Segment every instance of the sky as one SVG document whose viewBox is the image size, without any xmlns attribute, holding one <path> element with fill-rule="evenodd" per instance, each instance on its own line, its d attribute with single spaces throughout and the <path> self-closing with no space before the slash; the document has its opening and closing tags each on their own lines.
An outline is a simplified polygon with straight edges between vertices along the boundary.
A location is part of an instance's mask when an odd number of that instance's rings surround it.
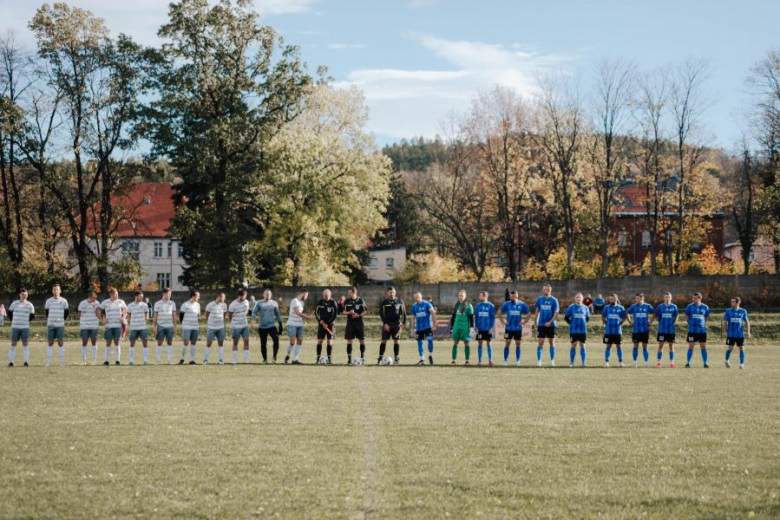
<svg viewBox="0 0 780 520">
<path fill-rule="evenodd" d="M 416 136 L 435 137 L 447 113 L 468 111 L 472 97 L 480 90 L 499 84 L 511 87 L 529 98 L 535 95 L 535 80 L 541 73 L 562 71 L 575 77 L 585 93 L 593 80 L 593 68 L 600 59 L 621 57 L 634 63 L 640 70 L 651 70 L 684 61 L 688 57 L 705 58 L 711 69 L 706 91 L 711 104 L 703 119 L 702 136 L 719 146 L 732 149 L 746 128 L 743 116 L 746 99 L 745 79 L 751 66 L 770 49 L 780 47 L 780 0 L 477 0 L 254 0 L 263 24 L 272 25 L 289 43 L 301 46 L 302 57 L 313 73 L 319 65 L 327 66 L 338 87 L 355 85 L 363 91 L 370 109 L 368 127 L 381 145 Z M 88 9 L 104 18 L 113 35 L 122 31 L 147 46 L 160 42 L 155 31 L 166 19 L 168 1 L 162 0 L 68 0 L 69 4 Z M 34 0 L 0 0 L 0 30 L 13 29 L 24 42 L 35 45 L 26 25 L 40 3 Z"/>
</svg>

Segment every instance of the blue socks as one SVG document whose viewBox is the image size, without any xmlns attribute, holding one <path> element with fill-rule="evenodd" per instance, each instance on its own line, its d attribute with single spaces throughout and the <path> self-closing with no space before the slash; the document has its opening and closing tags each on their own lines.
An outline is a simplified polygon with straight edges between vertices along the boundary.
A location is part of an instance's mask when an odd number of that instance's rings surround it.
<svg viewBox="0 0 780 520">
<path fill-rule="evenodd" d="M 670 351 L 669 356 L 670 361 L 673 362 L 675 357 L 675 353 L 674 351 Z"/>
<path fill-rule="evenodd" d="M 739 362 L 742 366 L 745 362 L 745 352 L 744 350 L 740 350 L 739 355 Z"/>
<path fill-rule="evenodd" d="M 505 346 L 504 349 L 504 361 L 507 362 L 509 357 L 510 348 L 509 346 Z"/>
<path fill-rule="evenodd" d="M 732 351 L 727 349 L 725 353 L 725 358 L 727 362 L 730 358 L 732 353 Z"/>
<path fill-rule="evenodd" d="M 573 347 L 573 345 L 570 349 L 570 364 L 573 364 L 576 356 L 576 347 Z"/>
<path fill-rule="evenodd" d="M 657 353 L 657 360 L 659 363 L 662 359 L 662 351 L 659 350 Z"/>
<path fill-rule="evenodd" d="M 517 346 L 516 347 L 515 351 L 516 353 L 516 360 L 519 361 L 520 361 L 521 353 L 521 347 Z"/>
<path fill-rule="evenodd" d="M 621 346 L 618 345 L 616 348 L 617 348 L 617 354 L 619 362 L 623 363 L 623 352 Z"/>
<path fill-rule="evenodd" d="M 482 360 L 483 352 L 483 348 L 480 344 L 478 347 L 478 361 L 481 362 Z"/>
<path fill-rule="evenodd" d="M 644 348 L 643 351 L 643 358 L 646 364 L 649 360 L 649 350 L 646 348 Z"/>
<path fill-rule="evenodd" d="M 686 357 L 686 364 L 690 364 L 693 354 L 693 349 L 691 348 L 692 349 L 688 349 Z"/>
<path fill-rule="evenodd" d="M 554 346 L 550 346 L 550 356 L 551 362 L 554 361 L 555 357 L 555 348 Z"/>
<path fill-rule="evenodd" d="M 543 350 L 543 348 L 542 346 L 538 346 L 537 349 L 537 362 L 541 362 Z"/>
<path fill-rule="evenodd" d="M 584 344 L 580 349 L 580 355 L 582 364 L 585 365 L 586 363 L 586 350 Z"/>
<path fill-rule="evenodd" d="M 605 351 L 605 362 L 609 362 L 609 361 L 611 354 L 611 347 L 607 347 L 607 348 Z"/>
<path fill-rule="evenodd" d="M 434 340 L 432 336 L 428 338 L 428 350 L 429 354 L 432 354 L 434 349 Z"/>
<path fill-rule="evenodd" d="M 634 346 L 632 352 L 633 361 L 636 362 L 638 358 L 638 347 Z"/>
<path fill-rule="evenodd" d="M 706 349 L 706 348 L 701 350 L 701 354 L 702 356 L 703 362 L 705 365 L 708 364 L 708 353 Z"/>
<path fill-rule="evenodd" d="M 421 358 L 424 356 L 423 341 L 423 340 L 419 339 L 421 340 L 417 340 L 418 347 L 418 351 L 419 355 Z"/>
<path fill-rule="evenodd" d="M 488 345 L 487 348 L 488 361 L 492 363 L 493 355 L 492 345 Z"/>
</svg>

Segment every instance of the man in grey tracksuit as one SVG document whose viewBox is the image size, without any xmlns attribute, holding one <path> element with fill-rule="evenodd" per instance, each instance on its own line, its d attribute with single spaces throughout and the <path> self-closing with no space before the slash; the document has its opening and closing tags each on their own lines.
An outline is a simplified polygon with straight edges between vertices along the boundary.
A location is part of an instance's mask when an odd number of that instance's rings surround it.
<svg viewBox="0 0 780 520">
<path fill-rule="evenodd" d="M 270 334 L 273 346 L 273 363 L 276 363 L 277 356 L 279 348 L 279 336 L 282 332 L 282 317 L 277 302 L 272 299 L 272 294 L 270 290 L 266 289 L 263 294 L 263 298 L 257 302 L 252 312 L 252 320 L 257 319 L 261 345 L 261 352 L 263 359 L 263 363 L 267 363 L 267 339 Z"/>
</svg>

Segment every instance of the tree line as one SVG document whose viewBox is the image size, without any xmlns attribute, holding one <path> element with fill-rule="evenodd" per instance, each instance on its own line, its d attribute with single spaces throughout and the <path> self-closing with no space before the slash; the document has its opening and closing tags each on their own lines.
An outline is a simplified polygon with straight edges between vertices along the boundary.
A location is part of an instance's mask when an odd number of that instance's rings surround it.
<svg viewBox="0 0 780 520">
<path fill-rule="evenodd" d="M 705 115 L 712 102 L 708 90 L 709 64 L 693 58 L 667 68 L 645 71 L 622 59 L 604 59 L 595 65 L 591 84 L 583 85 L 576 77 L 561 73 L 539 74 L 535 95 L 524 96 L 503 85 L 475 94 L 469 111 L 452 114 L 443 123 L 438 139 L 405 141 L 384 149 L 394 161 L 395 173 L 388 215 L 390 225 L 380 238 L 394 244 L 405 240 L 414 256 L 402 278 L 409 281 L 431 281 L 435 278 L 487 280 L 613 276 L 632 274 L 696 274 L 720 272 L 752 273 L 750 252 L 761 236 L 773 244 L 775 264 L 780 266 L 778 185 L 780 137 L 780 52 L 771 51 L 747 73 L 746 83 L 750 89 L 744 138 L 730 153 L 714 147 L 707 133 Z M 647 261 L 641 265 L 627 265 L 620 259 L 619 238 L 614 225 L 615 211 L 626 204 L 621 187 L 631 186 L 642 206 L 638 209 L 641 225 L 649 234 Z M 709 248 L 699 252 L 692 246 L 706 242 L 711 227 L 707 216 L 721 211 L 732 225 L 742 249 L 742 260 L 729 265 Z"/>
</svg>

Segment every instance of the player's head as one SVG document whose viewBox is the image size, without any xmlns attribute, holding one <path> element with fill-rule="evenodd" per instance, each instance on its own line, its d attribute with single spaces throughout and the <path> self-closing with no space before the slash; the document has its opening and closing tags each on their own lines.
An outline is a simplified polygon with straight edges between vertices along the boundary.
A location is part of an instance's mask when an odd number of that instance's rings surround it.
<svg viewBox="0 0 780 520">
<path fill-rule="evenodd" d="M 143 299 L 143 292 L 139 290 L 136 290 L 134 293 L 134 297 L 135 301 L 140 303 Z"/>
<path fill-rule="evenodd" d="M 552 292 L 552 288 L 550 284 L 548 283 L 547 283 L 543 285 L 542 292 L 545 296 L 550 296 Z"/>
<path fill-rule="evenodd" d="M 243 301 L 245 300 L 247 296 L 247 292 L 246 290 L 242 288 L 241 290 L 240 288 L 237 294 L 237 298 L 239 301 Z"/>
<path fill-rule="evenodd" d="M 697 305 L 701 303 L 702 301 L 702 294 L 699 292 L 695 292 L 692 296 L 693 303 L 697 304 Z"/>
<path fill-rule="evenodd" d="M 510 300 L 513 302 L 517 302 L 519 296 L 517 291 L 516 290 L 512 290 L 511 292 L 510 290 Z"/>
<path fill-rule="evenodd" d="M 331 299 L 332 293 L 330 289 L 325 289 L 322 294 L 324 300 L 326 300 L 326 301 Z"/>
<path fill-rule="evenodd" d="M 115 300 L 118 299 L 118 292 L 116 288 L 111 288 L 109 292 L 109 296 L 111 300 Z"/>
<path fill-rule="evenodd" d="M 306 300 L 308 296 L 308 290 L 304 289 L 300 289 L 298 293 L 298 299 L 302 301 Z"/>
<path fill-rule="evenodd" d="M 414 293 L 413 297 L 415 302 L 419 303 L 422 302 L 423 298 L 421 293 L 422 292 L 418 291 Z"/>
<path fill-rule="evenodd" d="M 225 301 L 226 295 L 224 292 L 219 292 L 216 296 L 215 301 L 218 303 L 222 303 Z"/>
<path fill-rule="evenodd" d="M 639 304 L 640 304 L 644 303 L 645 297 L 646 296 L 642 293 L 637 293 L 635 296 L 635 302 Z"/>
<path fill-rule="evenodd" d="M 482 302 L 487 302 L 488 300 L 488 292 L 486 291 L 480 291 L 479 296 L 479 301 Z"/>
<path fill-rule="evenodd" d="M 393 299 L 395 299 L 396 295 L 396 290 L 394 286 L 390 286 L 387 290 L 387 294 L 388 298 Z"/>
<path fill-rule="evenodd" d="M 353 286 L 349 288 L 347 292 L 348 297 L 353 298 L 357 297 L 358 292 L 356 287 L 354 286 Z"/>
<path fill-rule="evenodd" d="M 613 293 L 608 295 L 608 300 L 611 305 L 619 305 L 619 299 L 617 295 L 618 294 Z"/>
<path fill-rule="evenodd" d="M 195 302 L 199 301 L 200 295 L 199 291 L 195 290 L 191 290 L 193 291 L 190 291 L 190 301 Z"/>
<path fill-rule="evenodd" d="M 97 299 L 97 293 L 93 290 L 88 293 L 88 301 L 93 302 Z"/>
<path fill-rule="evenodd" d="M 466 301 L 467 295 L 466 291 L 464 290 L 459 290 L 458 295 L 458 301 L 462 303 Z"/>
<path fill-rule="evenodd" d="M 581 293 L 576 293 L 574 299 L 576 304 L 582 304 L 583 300 L 583 294 Z"/>
<path fill-rule="evenodd" d="M 26 288 L 20 288 L 18 293 L 20 301 L 24 301 L 26 300 L 28 296 L 28 292 Z"/>
<path fill-rule="evenodd" d="M 736 296 L 731 298 L 731 305 L 733 309 L 738 309 L 740 306 L 741 302 L 741 298 Z"/>
<path fill-rule="evenodd" d="M 663 296 L 664 302 L 666 305 L 670 305 L 672 301 L 673 297 L 671 292 L 665 292 Z"/>
<path fill-rule="evenodd" d="M 57 298 L 60 296 L 61 292 L 61 288 L 59 284 L 54 284 L 52 287 L 52 293 L 55 298 Z"/>
<path fill-rule="evenodd" d="M 171 289 L 167 287 L 162 289 L 162 292 L 161 297 L 163 301 L 167 301 L 170 300 L 171 294 Z"/>
<path fill-rule="evenodd" d="M 589 292 L 587 295 L 588 298 L 592 298 L 591 294 Z"/>
<path fill-rule="evenodd" d="M 265 289 L 263 292 L 263 298 L 265 301 L 269 301 L 271 299 L 272 295 L 272 293 L 270 289 Z"/>
</svg>

